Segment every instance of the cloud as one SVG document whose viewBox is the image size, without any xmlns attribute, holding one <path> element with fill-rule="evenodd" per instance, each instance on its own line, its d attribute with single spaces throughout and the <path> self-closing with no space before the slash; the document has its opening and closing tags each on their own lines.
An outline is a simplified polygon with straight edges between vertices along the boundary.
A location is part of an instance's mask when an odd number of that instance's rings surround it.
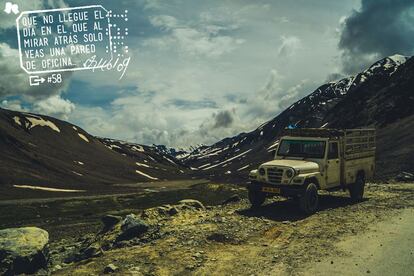
<svg viewBox="0 0 414 276">
<path fill-rule="evenodd" d="M 148 19 L 153 26 L 158 27 L 163 30 L 171 30 L 178 27 L 178 21 L 175 17 L 167 15 L 160 15 L 156 16 L 153 16 Z"/>
<path fill-rule="evenodd" d="M 213 128 L 226 128 L 230 126 L 231 126 L 234 121 L 233 115 L 234 117 L 234 111 L 225 110 L 220 112 L 216 114 L 213 114 L 214 123 Z"/>
<path fill-rule="evenodd" d="M 44 114 L 59 118 L 63 120 L 68 120 L 69 116 L 75 109 L 75 104 L 66 99 L 61 98 L 60 95 L 54 95 L 50 97 L 43 100 L 36 101 L 33 105 L 32 110 L 37 113 Z"/>
<path fill-rule="evenodd" d="M 18 111 L 26 112 L 29 111 L 28 109 L 23 107 L 22 104 L 23 103 L 19 100 L 4 100 L 0 103 L 0 107 L 7 109 Z"/>
<path fill-rule="evenodd" d="M 114 120 L 112 112 L 101 107 L 96 107 L 77 105 L 76 108 L 76 112 L 72 112 L 69 116 L 69 120 L 74 123 L 80 126 L 92 134 L 99 136 L 114 138 L 121 138 L 120 136 L 114 135 L 121 130 L 123 130 L 119 124 L 118 125 L 114 124 L 113 120 Z M 113 135 L 108 136 L 109 133 Z"/>
<path fill-rule="evenodd" d="M 44 99 L 50 97 L 50 96 L 59 94 L 67 88 L 69 82 L 68 80 L 71 75 L 71 72 L 62 73 L 62 77 L 64 81 L 60 84 L 44 84 L 37 86 L 29 86 L 29 75 L 22 70 L 19 65 L 19 51 L 11 48 L 7 43 L 0 43 L 0 98 L 12 96 L 22 96 L 26 101 L 32 102 L 38 99 Z"/>
<path fill-rule="evenodd" d="M 185 140 L 192 141 L 196 136 L 198 143 L 207 144 L 211 144 L 216 142 L 224 137 L 227 137 L 237 135 L 241 130 L 245 130 L 247 124 L 241 120 L 237 113 L 237 108 L 241 108 L 240 107 L 233 107 L 228 109 L 224 109 L 214 112 L 201 123 L 197 128 L 190 131 L 186 131 L 183 136 Z M 191 143 L 186 145 L 194 145 L 194 142 Z"/>
<path fill-rule="evenodd" d="M 340 73 L 332 73 L 328 75 L 325 82 L 330 82 L 337 81 L 346 77 L 346 76 Z"/>
<path fill-rule="evenodd" d="M 236 49 L 239 45 L 244 43 L 244 39 L 238 39 L 228 35 L 221 34 L 223 31 L 235 28 L 234 25 L 226 28 L 224 25 L 218 25 L 208 21 L 211 18 L 205 15 L 201 17 L 202 21 L 191 24 L 185 24 L 174 17 L 169 15 L 159 15 L 150 17 L 150 23 L 154 26 L 165 32 L 162 36 L 149 39 L 144 41 L 143 45 L 149 47 L 156 47 L 161 50 L 167 50 L 174 49 L 185 56 L 189 55 L 209 57 L 218 57 L 231 52 Z"/>
<path fill-rule="evenodd" d="M 10 48 L 8 44 L 4 43 L 0 43 L 0 99 L 5 99 L 1 102 L 1 106 L 8 109 L 19 111 L 30 111 L 48 115 L 65 120 L 69 119 L 69 114 L 74 110 L 75 105 L 68 100 L 62 99 L 60 95 L 67 89 L 70 81 L 71 72 L 61 73 L 63 81 L 59 84 L 54 84 L 44 83 L 37 86 L 29 86 L 29 75 L 22 70 L 19 65 L 19 54 L 18 50 Z"/>
<path fill-rule="evenodd" d="M 249 97 L 245 99 L 246 104 L 240 112 L 245 121 L 250 122 L 250 127 L 256 126 L 274 117 L 311 91 L 311 86 L 306 79 L 299 81 L 299 83 L 285 89 L 282 84 L 285 77 L 279 73 L 276 69 L 272 69 L 269 74 L 268 80 L 263 87 Z"/>
<path fill-rule="evenodd" d="M 148 144 L 156 143 L 179 147 L 202 143 L 211 144 L 225 137 L 252 130 L 265 121 L 274 117 L 299 98 L 313 89 L 306 79 L 323 80 L 335 63 L 332 57 L 338 54 L 337 39 L 327 37 L 326 26 L 336 24 L 338 18 L 352 7 L 347 6 L 345 10 L 336 2 L 320 8 L 334 11 L 309 10 L 306 16 L 298 16 L 290 3 L 269 4 L 211 0 L 213 1 L 145 1 L 143 9 L 137 1 L 130 1 L 127 5 L 136 5 L 136 16 L 129 20 L 129 26 L 136 26 L 128 38 L 132 60 L 123 82 L 113 87 L 114 97 L 106 97 L 105 107 L 87 106 L 101 103 L 82 100 L 81 94 L 76 101 L 76 111 L 70 114 L 69 118 L 94 134 Z M 94 97 L 98 98 L 103 86 L 114 85 L 105 73 L 76 75 L 98 91 Z M 136 91 L 130 91 L 126 94 L 117 94 L 123 84 L 136 87 Z M 311 54 L 301 49 L 309 44 L 313 45 Z M 126 8 L 126 2 L 122 1 L 121 5 Z M 76 87 L 78 91 L 84 92 L 80 87 Z"/>
<path fill-rule="evenodd" d="M 342 29 L 339 44 L 339 49 L 342 50 L 342 57 L 343 69 L 345 73 L 355 73 L 365 68 L 380 58 L 398 53 L 405 55 L 412 55 L 414 50 L 414 30 L 413 26 L 414 18 L 414 1 L 410 0 L 362 0 L 360 11 L 354 10 L 351 15 L 342 21 Z"/>
<path fill-rule="evenodd" d="M 289 57 L 293 55 L 297 50 L 301 48 L 301 41 L 298 37 L 294 36 L 281 36 L 281 39 L 282 43 L 278 49 L 278 56 L 281 57 Z"/>
<path fill-rule="evenodd" d="M 115 138 L 145 144 L 164 144 L 169 146 L 185 148 L 197 144 L 212 144 L 225 137 L 233 136 L 243 131 L 249 131 L 254 129 L 259 125 L 275 116 L 301 97 L 307 92 L 311 91 L 306 80 L 302 80 L 296 85 L 284 89 L 282 83 L 284 78 L 277 70 L 272 69 L 264 86 L 255 93 L 251 93 L 247 96 L 237 95 L 230 97 L 216 97 L 214 101 L 206 99 L 200 100 L 186 100 L 178 98 L 172 100 L 161 92 L 147 93 L 138 90 L 130 95 L 120 97 L 112 101 L 108 108 L 92 107 L 77 105 L 76 111 L 69 114 L 70 121 L 80 125 L 95 135 Z"/>
<path fill-rule="evenodd" d="M 168 105 L 169 104 L 176 106 L 177 108 L 191 110 L 195 110 L 203 108 L 216 108 L 218 107 L 216 102 L 212 100 L 206 99 L 191 101 L 183 99 L 172 99 L 168 101 Z"/>
<path fill-rule="evenodd" d="M 64 112 L 70 121 L 80 125 L 92 134 L 148 144 L 156 143 L 179 147 L 202 143 L 210 144 L 225 137 L 252 130 L 265 121 L 271 119 L 305 93 L 312 91 L 311 85 L 304 79 L 323 80 L 335 64 L 333 57 L 338 54 L 337 39 L 324 29 L 337 23 L 337 19 L 352 8 L 350 2 L 332 1 L 327 5 L 315 5 L 304 1 L 307 14 L 297 13 L 297 8 L 286 2 L 264 4 L 239 1 L 152 1 L 112 1 L 106 0 L 101 3 L 111 10 L 128 9 L 132 15 L 127 24 L 130 29 L 128 43 L 132 59 L 124 80 L 115 83 L 111 72 L 76 72 L 72 78 L 86 83 L 88 87 L 73 82 L 68 91 L 62 94 L 63 88 L 50 91 L 44 87 L 45 92 L 32 87 L 29 92 L 27 83 L 22 87 L 23 95 L 38 96 L 31 101 L 45 101 L 57 94 L 56 102 L 70 108 L 71 102 L 65 104 L 65 98 L 76 104 L 76 111 Z M 306 45 L 312 45 L 312 55 L 300 48 Z M 84 4 L 81 0 L 68 1 L 72 6 Z M 133 87 L 125 93 L 121 91 L 126 87 Z M 27 81 L 27 76 L 23 76 L 19 81 Z M 288 60 L 277 55 L 287 56 Z"/>
<path fill-rule="evenodd" d="M 76 106 L 76 111 L 69 114 L 69 120 L 74 123 L 79 125 L 95 135 L 120 139 L 138 143 L 151 144 L 162 144 L 177 147 L 188 147 L 199 143 L 210 144 L 215 142 L 223 137 L 235 135 L 245 126 L 236 113 L 236 109 L 230 109 L 216 110 L 218 107 L 200 107 L 196 110 L 192 109 L 183 109 L 179 106 L 168 104 L 158 106 L 157 104 L 161 98 L 157 95 L 145 102 L 142 101 L 142 97 L 137 95 L 120 98 L 112 102 L 110 108 L 90 107 L 79 105 Z"/>
</svg>

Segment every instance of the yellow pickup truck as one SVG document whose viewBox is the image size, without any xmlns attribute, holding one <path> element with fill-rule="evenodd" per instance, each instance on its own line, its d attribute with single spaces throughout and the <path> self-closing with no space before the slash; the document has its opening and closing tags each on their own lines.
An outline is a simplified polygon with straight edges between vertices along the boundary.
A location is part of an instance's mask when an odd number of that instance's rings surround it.
<svg viewBox="0 0 414 276">
<path fill-rule="evenodd" d="M 249 175 L 250 183 L 248 187 L 249 200 L 253 207 L 260 207 L 267 197 L 277 195 L 298 199 L 300 209 L 307 214 L 311 214 L 317 211 L 319 202 L 318 190 L 326 190 L 330 191 L 342 189 L 350 191 L 351 200 L 360 201 L 363 197 L 365 182 L 373 177 L 375 168 L 376 129 L 308 129 L 285 129 L 283 134 L 278 143 L 273 160 L 260 165 L 258 169 L 251 171 Z"/>
</svg>

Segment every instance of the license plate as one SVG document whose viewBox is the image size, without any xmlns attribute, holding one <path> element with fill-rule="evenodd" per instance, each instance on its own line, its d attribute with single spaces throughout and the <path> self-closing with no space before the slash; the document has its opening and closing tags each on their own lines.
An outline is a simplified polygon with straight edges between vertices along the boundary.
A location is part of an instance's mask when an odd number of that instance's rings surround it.
<svg viewBox="0 0 414 276">
<path fill-rule="evenodd" d="M 280 192 L 280 188 L 266 187 L 262 187 L 262 192 L 272 193 L 276 193 L 279 194 Z"/>
</svg>

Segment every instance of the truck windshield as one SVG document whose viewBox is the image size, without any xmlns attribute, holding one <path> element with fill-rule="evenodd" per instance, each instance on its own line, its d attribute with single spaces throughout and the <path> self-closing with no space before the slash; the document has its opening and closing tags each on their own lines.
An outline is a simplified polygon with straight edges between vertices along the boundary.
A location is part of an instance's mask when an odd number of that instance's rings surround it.
<svg viewBox="0 0 414 276">
<path fill-rule="evenodd" d="M 298 140 L 287 140 L 285 139 L 281 141 L 278 151 L 278 155 L 281 156 L 288 157 L 286 156 L 295 157 L 319 158 L 324 158 L 326 141 Z"/>
</svg>

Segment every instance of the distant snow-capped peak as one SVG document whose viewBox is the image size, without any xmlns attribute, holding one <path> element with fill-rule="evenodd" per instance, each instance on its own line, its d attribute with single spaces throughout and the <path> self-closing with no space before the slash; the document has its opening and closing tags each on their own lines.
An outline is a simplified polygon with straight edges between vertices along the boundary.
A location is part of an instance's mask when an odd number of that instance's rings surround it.
<svg viewBox="0 0 414 276">
<path fill-rule="evenodd" d="M 404 64 L 410 57 L 409 56 L 405 56 L 398 54 L 397 54 L 390 56 L 386 57 L 383 59 L 378 61 L 372 65 L 366 70 L 365 69 L 364 73 L 374 73 L 381 69 L 385 69 L 385 71 L 387 71 L 391 70 L 389 73 L 390 75 L 394 73 L 400 65 Z"/>
<path fill-rule="evenodd" d="M 406 62 L 410 57 L 408 56 L 404 56 L 399 54 L 395 54 L 395 55 L 390 56 L 387 58 L 393 61 L 397 64 L 400 65 Z"/>
</svg>

